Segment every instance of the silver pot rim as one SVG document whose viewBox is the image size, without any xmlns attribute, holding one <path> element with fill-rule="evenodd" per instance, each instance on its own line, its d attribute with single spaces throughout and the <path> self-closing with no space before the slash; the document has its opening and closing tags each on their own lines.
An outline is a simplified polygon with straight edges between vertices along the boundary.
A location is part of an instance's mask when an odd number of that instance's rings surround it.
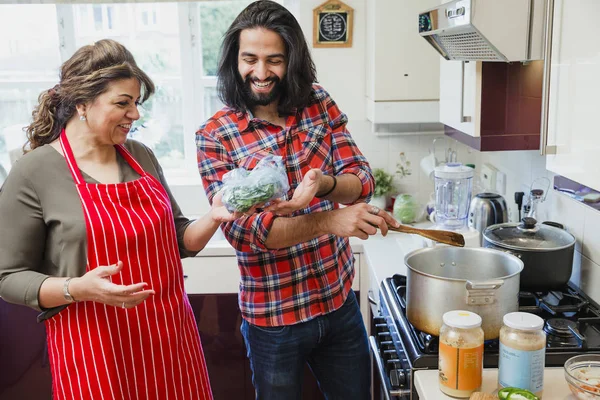
<svg viewBox="0 0 600 400">
<path fill-rule="evenodd" d="M 498 229 L 507 228 L 517 228 L 520 223 L 510 222 L 508 223 L 504 223 L 492 225 L 486 228 L 483 233 L 483 237 L 485 241 L 498 247 L 513 250 L 524 252 L 536 252 L 545 253 L 563 250 L 575 245 L 576 239 L 571 233 L 563 229 L 543 224 L 536 224 L 542 229 L 549 230 L 569 238 L 570 243 L 560 246 L 541 248 L 522 246 L 517 246 L 505 243 L 504 242 L 492 239 L 489 236 L 490 233 Z"/>
<path fill-rule="evenodd" d="M 446 246 L 442 245 L 443 246 L 430 247 L 414 250 L 404 256 L 404 262 L 407 268 L 414 273 L 440 280 L 456 282 L 466 282 L 470 281 L 475 282 L 481 282 L 475 280 L 443 277 L 418 270 L 408 264 L 408 259 L 411 257 L 426 252 L 443 251 Z M 498 279 L 505 280 L 521 274 L 524 268 L 524 262 L 516 256 L 497 249 L 489 248 L 485 248 L 467 247 L 460 250 L 488 253 L 495 253 L 499 256 L 510 258 L 519 265 L 519 270 L 511 274 L 505 276 L 489 278 L 485 280 L 491 280 Z"/>
</svg>

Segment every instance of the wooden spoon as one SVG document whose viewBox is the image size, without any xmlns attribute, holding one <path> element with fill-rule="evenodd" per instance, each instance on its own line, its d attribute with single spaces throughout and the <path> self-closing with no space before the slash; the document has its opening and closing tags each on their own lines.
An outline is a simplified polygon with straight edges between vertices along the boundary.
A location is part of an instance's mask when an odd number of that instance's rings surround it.
<svg viewBox="0 0 600 400">
<path fill-rule="evenodd" d="M 416 228 L 406 225 L 400 225 L 398 228 L 388 225 L 388 229 L 392 231 L 419 235 L 440 243 L 447 244 L 452 246 L 463 247 L 465 246 L 465 241 L 463 235 L 456 232 L 442 230 L 422 229 Z"/>
</svg>

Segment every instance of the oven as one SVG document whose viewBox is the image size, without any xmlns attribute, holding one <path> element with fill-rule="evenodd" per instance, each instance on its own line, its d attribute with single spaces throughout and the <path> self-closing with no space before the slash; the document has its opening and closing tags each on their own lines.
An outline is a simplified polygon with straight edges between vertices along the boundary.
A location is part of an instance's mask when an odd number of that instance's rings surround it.
<svg viewBox="0 0 600 400">
<path fill-rule="evenodd" d="M 372 306 L 373 318 L 369 343 L 373 359 L 374 378 L 373 383 L 375 395 L 375 400 L 406 400 L 411 398 L 411 366 L 407 357 L 394 320 L 390 313 L 390 308 L 395 306 L 384 299 L 380 290 L 380 310 L 375 310 Z"/>
</svg>

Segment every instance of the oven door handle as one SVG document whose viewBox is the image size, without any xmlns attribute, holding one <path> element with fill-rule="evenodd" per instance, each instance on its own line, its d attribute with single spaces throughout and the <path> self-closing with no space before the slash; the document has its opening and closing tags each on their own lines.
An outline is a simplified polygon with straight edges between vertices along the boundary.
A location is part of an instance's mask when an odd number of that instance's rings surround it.
<svg viewBox="0 0 600 400">
<path fill-rule="evenodd" d="M 392 397 L 401 396 L 405 396 L 410 395 L 410 390 L 400 389 L 393 389 L 386 374 L 383 361 L 379 352 L 379 349 L 376 340 L 374 336 L 369 336 L 369 342 L 370 346 L 380 379 L 384 386 L 384 396 L 386 400 L 392 400 Z"/>
</svg>

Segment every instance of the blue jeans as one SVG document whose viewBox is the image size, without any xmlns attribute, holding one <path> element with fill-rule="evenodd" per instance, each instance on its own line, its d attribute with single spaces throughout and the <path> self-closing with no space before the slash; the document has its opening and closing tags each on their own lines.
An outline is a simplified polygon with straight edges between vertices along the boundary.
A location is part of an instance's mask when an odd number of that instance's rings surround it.
<svg viewBox="0 0 600 400">
<path fill-rule="evenodd" d="M 301 399 L 304 366 L 307 362 L 319 384 L 320 389 L 327 400 L 366 400 L 370 398 L 370 387 L 371 361 L 366 332 L 355 294 L 351 289 L 346 301 L 342 307 L 335 311 L 303 323 L 279 327 L 261 327 L 242 321 L 241 329 L 253 373 L 253 383 L 256 393 L 256 398 L 260 400 L 282 400 Z"/>
</svg>

